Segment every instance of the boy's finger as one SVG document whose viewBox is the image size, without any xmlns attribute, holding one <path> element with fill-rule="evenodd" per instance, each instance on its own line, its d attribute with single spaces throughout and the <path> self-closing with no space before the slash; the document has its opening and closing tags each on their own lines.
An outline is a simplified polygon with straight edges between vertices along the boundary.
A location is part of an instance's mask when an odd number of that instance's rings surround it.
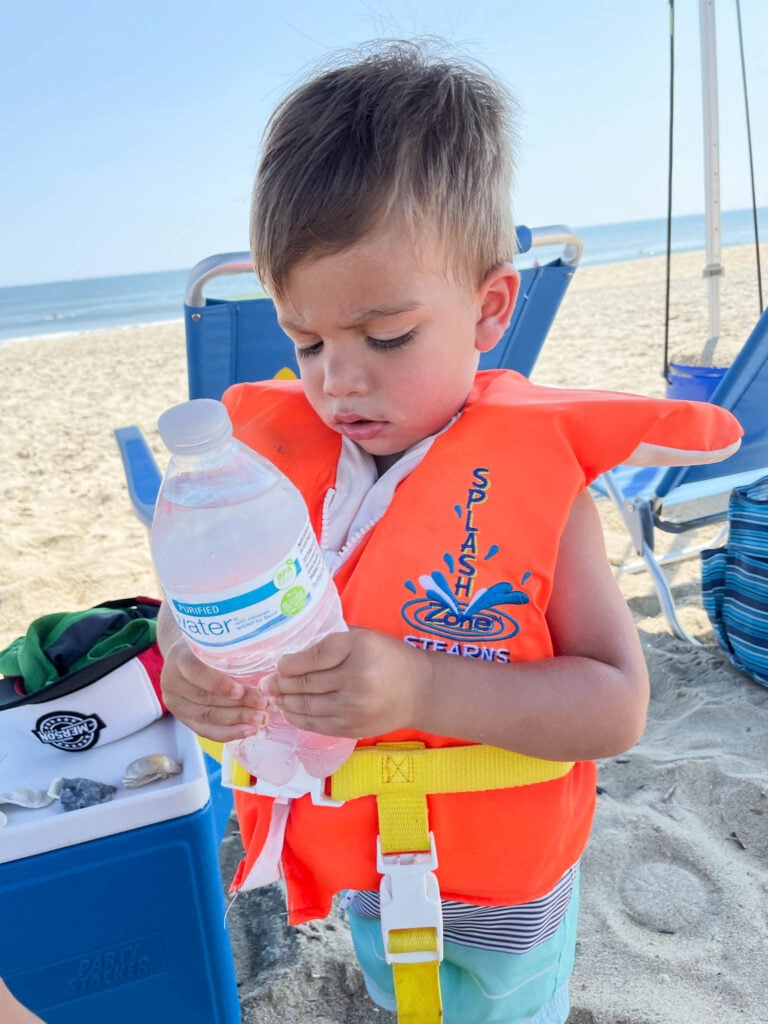
<svg viewBox="0 0 768 1024">
<path fill-rule="evenodd" d="M 303 650 L 284 655 L 278 660 L 277 667 L 281 676 L 303 675 L 308 673 L 326 671 L 336 667 L 348 656 L 350 645 L 348 632 L 329 634 L 316 643 Z"/>
<path fill-rule="evenodd" d="M 193 686 L 190 686 L 186 694 L 177 694 L 177 696 L 185 698 L 192 705 L 217 709 L 229 709 L 236 713 L 240 712 L 245 717 L 252 717 L 253 711 L 266 711 L 268 707 L 268 700 L 267 696 L 249 687 L 245 687 L 241 696 L 234 697 Z"/>
<path fill-rule="evenodd" d="M 281 711 L 288 717 L 292 724 L 307 731 L 333 734 L 331 725 L 338 727 L 338 706 L 331 696 L 327 695 L 288 694 L 280 698 L 278 705 Z"/>
<path fill-rule="evenodd" d="M 170 708 L 172 702 L 184 702 L 190 705 L 200 706 L 207 705 L 237 707 L 244 703 L 243 688 L 233 684 L 224 677 L 212 681 L 202 680 L 205 685 L 200 685 L 201 680 L 197 677 L 179 676 L 165 669 L 161 674 L 161 686 L 166 702 Z"/>
<path fill-rule="evenodd" d="M 244 708 L 255 710 L 266 710 L 269 704 L 267 695 L 260 689 L 250 686 L 245 686 L 242 698 L 238 701 L 238 705 Z"/>
<path fill-rule="evenodd" d="M 302 674 L 283 675 L 281 671 L 270 676 L 265 691 L 270 697 L 282 698 L 286 696 L 298 696 L 317 697 L 331 694 L 337 690 L 335 674 L 323 672 L 306 672 Z"/>
<path fill-rule="evenodd" d="M 227 742 L 255 735 L 265 726 L 268 720 L 268 713 L 263 711 L 257 712 L 234 708 L 198 706 L 192 709 L 187 709 L 185 720 L 196 733 L 218 742 Z"/>
<path fill-rule="evenodd" d="M 173 645 L 166 653 L 164 672 L 176 672 L 202 692 L 233 700 L 242 700 L 246 689 L 243 684 L 207 665 L 198 659 L 183 639 Z"/>
</svg>

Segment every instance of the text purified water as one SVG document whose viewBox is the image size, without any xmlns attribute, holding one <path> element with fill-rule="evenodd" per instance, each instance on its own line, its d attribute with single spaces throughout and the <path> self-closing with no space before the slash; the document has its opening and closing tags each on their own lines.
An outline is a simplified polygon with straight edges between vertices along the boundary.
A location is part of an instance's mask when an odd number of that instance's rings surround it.
<svg viewBox="0 0 768 1024">
<path fill-rule="evenodd" d="M 328 633 L 346 630 L 339 598 L 315 538 L 303 498 L 291 482 L 268 461 L 234 439 L 228 413 L 220 402 L 202 398 L 170 408 L 158 420 L 162 439 L 172 454 L 160 491 L 152 525 L 152 556 L 169 606 L 184 637 L 199 659 L 247 684 L 254 685 L 273 669 L 281 655 L 310 646 Z M 254 775 L 277 786 L 289 782 L 301 767 L 318 779 L 331 774 L 350 755 L 355 741 L 302 731 L 289 724 L 275 706 L 270 708 L 268 726 L 255 736 L 228 744 L 231 755 Z"/>
</svg>

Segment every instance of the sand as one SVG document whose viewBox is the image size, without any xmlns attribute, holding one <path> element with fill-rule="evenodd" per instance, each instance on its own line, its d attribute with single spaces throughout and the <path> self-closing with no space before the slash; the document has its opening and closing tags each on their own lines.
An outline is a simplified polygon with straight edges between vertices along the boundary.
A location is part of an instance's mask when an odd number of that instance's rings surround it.
<svg viewBox="0 0 768 1024">
<path fill-rule="evenodd" d="M 593 838 L 583 861 L 581 926 L 572 994 L 571 1024 L 691 1024 L 738 1020 L 748 1024 L 768 1021 L 768 691 L 731 667 L 716 646 L 700 600 L 698 560 L 694 559 L 669 570 L 684 625 L 703 645 L 695 650 L 668 632 L 647 574 L 619 574 L 619 582 L 634 614 L 650 668 L 652 696 L 646 734 L 633 751 L 600 764 L 600 794 Z M 0 344 L 0 376 L 4 382 L 0 455 L 0 646 L 5 646 L 41 614 L 84 607 L 118 596 L 158 593 L 144 527 L 132 516 L 112 429 L 137 422 L 165 464 L 155 425 L 158 414 L 186 394 L 183 330 L 181 322 Z M 648 259 L 578 271 L 533 375 L 540 383 L 625 389 L 661 396 L 665 260 Z M 268 952 L 238 949 L 244 1022 L 330 1024 L 394 1019 L 375 1010 L 362 990 L 344 922 L 333 918 L 299 928 L 282 965 L 269 962 Z M 694 362 L 708 335 L 703 253 L 691 253 L 673 258 L 671 352 L 681 362 Z M 746 246 L 723 250 L 722 335 L 715 361 L 728 364 L 758 315 L 753 250 Z M 607 548 L 617 565 L 630 551 L 615 510 L 601 501 Z M 276 903 L 273 891 L 258 898 Z"/>
</svg>

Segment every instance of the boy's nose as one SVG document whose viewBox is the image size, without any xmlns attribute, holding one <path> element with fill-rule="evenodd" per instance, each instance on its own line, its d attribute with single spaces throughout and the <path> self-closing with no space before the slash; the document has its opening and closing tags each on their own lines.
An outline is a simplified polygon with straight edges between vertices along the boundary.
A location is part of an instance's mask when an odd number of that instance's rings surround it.
<svg viewBox="0 0 768 1024">
<path fill-rule="evenodd" d="M 354 361 L 345 358 L 340 354 L 336 353 L 330 358 L 326 359 L 324 370 L 324 392 L 331 397 L 340 397 L 363 394 L 367 391 L 366 375 L 363 368 Z"/>
</svg>

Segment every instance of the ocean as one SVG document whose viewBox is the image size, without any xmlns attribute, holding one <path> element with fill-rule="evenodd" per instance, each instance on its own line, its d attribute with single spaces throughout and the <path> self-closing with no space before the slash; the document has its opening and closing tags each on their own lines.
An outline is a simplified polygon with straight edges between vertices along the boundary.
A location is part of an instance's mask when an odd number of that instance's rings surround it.
<svg viewBox="0 0 768 1024">
<path fill-rule="evenodd" d="M 43 335 L 175 320 L 183 317 L 183 300 L 188 270 L 168 271 L 0 288 L 0 342 Z M 666 218 L 573 228 L 584 244 L 581 266 L 605 264 L 660 255 L 666 253 Z M 672 227 L 672 248 L 675 253 L 705 248 L 705 217 L 700 214 L 674 217 Z M 755 241 L 752 210 L 724 211 L 721 218 L 721 241 L 723 246 L 750 243 Z M 258 282 L 253 274 L 219 279 L 206 288 L 206 296 L 231 298 L 257 292 Z M 758 210 L 758 228 L 761 241 L 765 240 L 768 229 L 768 206 Z M 534 258 L 543 262 L 558 254 L 540 248 L 532 257 L 520 257 L 520 266 Z"/>
</svg>

